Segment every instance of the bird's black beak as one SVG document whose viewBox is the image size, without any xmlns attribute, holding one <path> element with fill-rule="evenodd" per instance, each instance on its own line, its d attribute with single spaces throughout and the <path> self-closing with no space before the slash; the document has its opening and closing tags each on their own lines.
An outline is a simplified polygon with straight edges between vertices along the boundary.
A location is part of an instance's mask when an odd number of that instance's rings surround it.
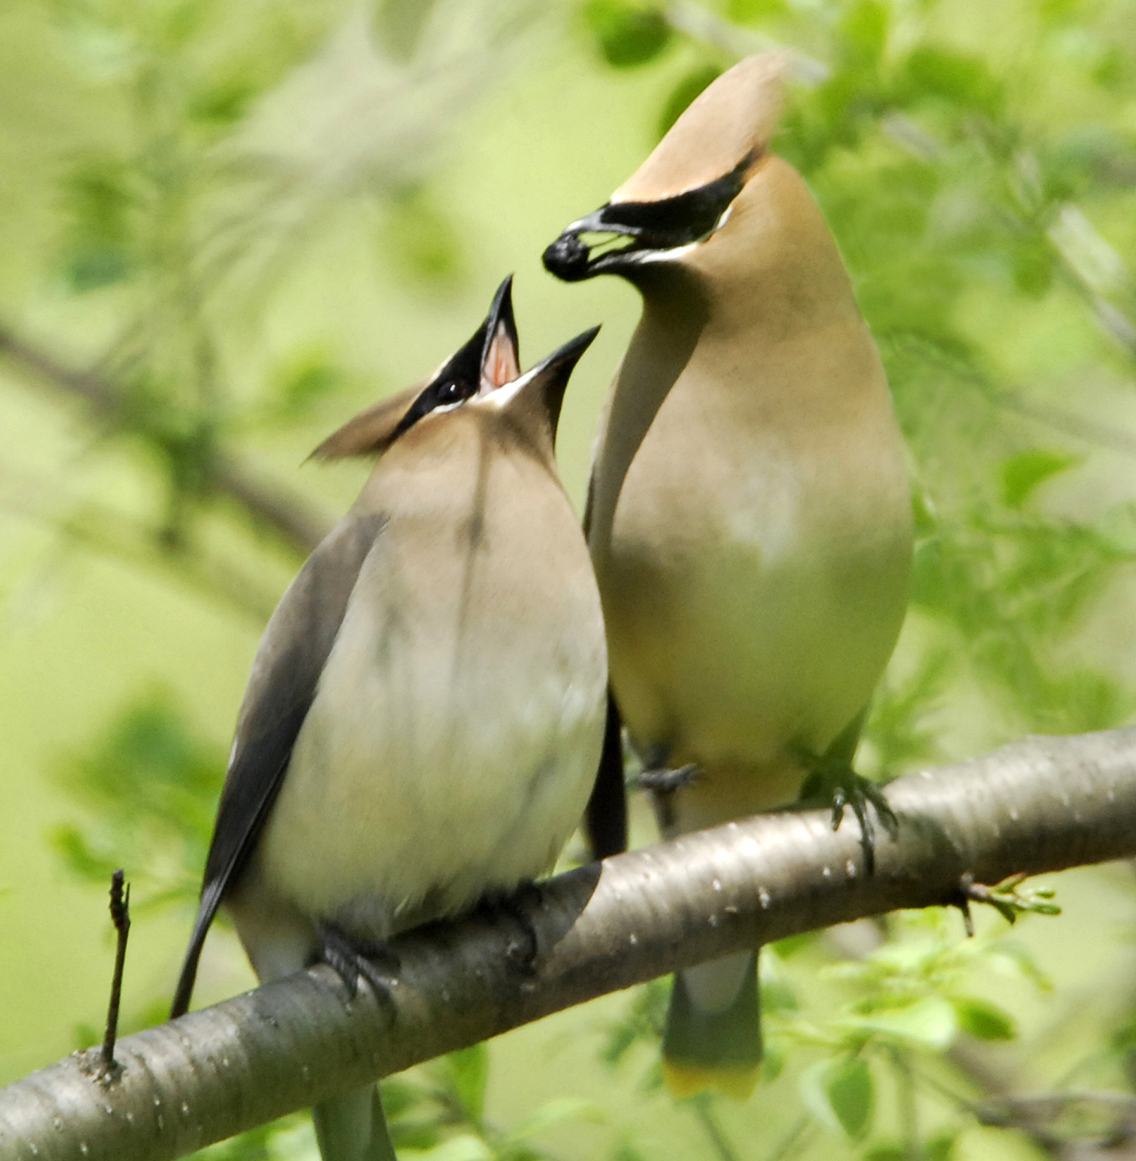
<svg viewBox="0 0 1136 1161">
<path fill-rule="evenodd" d="M 623 247 L 610 247 L 593 257 L 593 252 L 619 236 L 639 237 L 641 232 L 618 221 L 612 204 L 608 203 L 590 215 L 572 224 L 544 251 L 542 258 L 545 268 L 556 277 L 568 282 L 580 281 L 613 269 L 617 264 L 611 261 L 625 251 Z M 581 236 L 586 234 L 609 235 L 590 245 L 583 241 Z"/>
<path fill-rule="evenodd" d="M 550 434 L 554 442 L 565 391 L 575 366 L 597 335 L 600 327 L 596 326 L 573 338 L 495 397 L 503 400 L 503 406 L 527 407 L 539 400 L 538 408 L 547 421 Z"/>
</svg>

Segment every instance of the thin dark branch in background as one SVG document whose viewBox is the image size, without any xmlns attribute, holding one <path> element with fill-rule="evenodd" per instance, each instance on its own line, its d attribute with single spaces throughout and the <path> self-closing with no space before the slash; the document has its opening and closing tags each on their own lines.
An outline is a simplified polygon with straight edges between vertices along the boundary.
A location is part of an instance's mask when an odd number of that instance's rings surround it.
<svg viewBox="0 0 1136 1161">
<path fill-rule="evenodd" d="M 1113 450 L 1128 456 L 1136 456 L 1136 433 L 1130 433 L 1119 427 L 1110 427 L 1092 419 L 1045 404 L 1033 401 L 1016 392 L 1004 391 L 995 393 L 992 397 L 997 406 L 1048 426 L 1080 440 Z"/>
<path fill-rule="evenodd" d="M 815 1121 L 806 1113 L 798 1119 L 766 1159 L 766 1161 L 786 1161 L 806 1143 L 808 1133 L 815 1125 Z"/>
<path fill-rule="evenodd" d="M 271 614 L 278 597 L 263 580 L 231 559 L 223 559 L 204 547 L 196 546 L 190 552 L 162 545 L 151 528 L 114 510 L 87 500 L 70 512 L 60 510 L 71 499 L 49 481 L 32 478 L 16 480 L 16 495 L 4 497 L 3 512 L 54 529 L 60 538 L 43 564 L 48 571 L 60 557 L 76 547 L 154 574 L 211 601 L 222 604 L 262 627 Z"/>
<path fill-rule="evenodd" d="M 206 488 L 233 501 L 260 525 L 271 529 L 300 555 L 308 555 L 330 528 L 330 521 L 313 510 L 309 502 L 277 482 L 263 478 L 251 467 L 235 457 L 222 452 L 211 457 L 204 467 Z M 117 388 L 108 380 L 91 372 L 69 367 L 36 345 L 19 336 L 7 325 L 0 323 L 0 354 L 15 366 L 71 396 L 83 399 L 100 418 L 130 423 Z"/>
<path fill-rule="evenodd" d="M 435 924 L 400 936 L 390 944 L 401 970 L 381 1004 L 367 993 L 349 1001 L 333 971 L 319 967 L 118 1042 L 123 1073 L 111 1099 L 83 1070 L 89 1054 L 74 1055 L 0 1091 L 0 1156 L 21 1160 L 152 1161 L 176 1157 L 340 1092 L 574 1005 L 713 958 L 806 931 L 896 909 L 956 903 L 966 871 L 978 882 L 997 883 L 1017 872 L 1042 873 L 1136 854 L 1136 728 L 1061 738 L 1031 737 L 980 759 L 906 777 L 888 786 L 888 797 L 901 823 L 897 839 L 880 842 L 874 876 L 865 876 L 858 828 L 831 829 L 829 811 L 787 812 L 748 819 L 577 869 L 544 883 L 538 899 L 517 899 L 537 935 L 539 952 L 533 973 L 517 973 L 508 951 L 515 940 L 515 920 L 495 920 L 483 912 L 455 924 Z"/>
<path fill-rule="evenodd" d="M 702 1127 L 719 1161 L 740 1161 L 739 1157 L 725 1133 L 716 1114 L 713 1097 L 707 1092 L 696 1097 L 692 1102 L 694 1114 Z"/>
</svg>

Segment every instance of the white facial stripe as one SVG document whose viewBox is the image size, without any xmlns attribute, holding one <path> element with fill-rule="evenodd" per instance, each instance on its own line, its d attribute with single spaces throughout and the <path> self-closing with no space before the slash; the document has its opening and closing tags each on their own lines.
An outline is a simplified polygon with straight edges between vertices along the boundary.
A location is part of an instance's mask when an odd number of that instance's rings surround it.
<svg viewBox="0 0 1136 1161">
<path fill-rule="evenodd" d="M 507 406 L 532 380 L 542 368 L 538 366 L 529 372 L 485 395 L 477 398 L 477 403 L 500 410 Z"/>
<path fill-rule="evenodd" d="M 725 225 L 731 215 L 734 203 L 732 201 L 722 213 L 711 230 L 706 234 L 693 242 L 664 250 L 639 250 L 631 249 L 627 251 L 627 259 L 642 264 L 679 260 L 705 243 Z"/>
<path fill-rule="evenodd" d="M 453 411 L 459 408 L 464 404 L 470 400 L 466 399 L 460 399 L 451 403 L 443 404 L 437 406 L 431 409 L 416 422 L 419 423 L 430 419 L 431 417 Z"/>
<path fill-rule="evenodd" d="M 677 260 L 692 252 L 705 242 L 705 238 L 666 250 L 629 250 L 626 256 L 627 260 L 643 264 L 657 262 Z"/>
</svg>

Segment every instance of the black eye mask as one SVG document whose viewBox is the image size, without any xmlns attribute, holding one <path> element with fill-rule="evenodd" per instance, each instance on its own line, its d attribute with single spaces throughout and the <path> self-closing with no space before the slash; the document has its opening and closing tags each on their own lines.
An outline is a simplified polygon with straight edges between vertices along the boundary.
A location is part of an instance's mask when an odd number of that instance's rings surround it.
<svg viewBox="0 0 1136 1161">
<path fill-rule="evenodd" d="M 395 438 L 404 433 L 425 416 L 436 409 L 462 402 L 476 394 L 478 389 L 479 377 L 470 380 L 444 375 L 438 377 L 420 393 L 397 426 L 394 434 Z"/>
<path fill-rule="evenodd" d="M 744 185 L 748 174 L 759 155 L 750 153 L 729 173 L 705 185 L 659 201 L 609 203 L 570 227 L 544 252 L 543 261 L 549 272 L 566 281 L 577 281 L 637 260 L 639 255 L 672 249 L 701 240 L 713 232 Z M 592 258 L 592 247 L 581 241 L 580 235 L 587 233 L 624 235 L 632 239 L 629 245 L 616 249 L 609 249 Z"/>
<path fill-rule="evenodd" d="M 475 395 L 479 388 L 483 355 L 486 344 L 487 323 L 483 323 L 470 340 L 459 349 L 415 399 L 396 427 L 393 438 L 402 435 L 421 419 L 436 409 L 457 404 Z"/>
</svg>

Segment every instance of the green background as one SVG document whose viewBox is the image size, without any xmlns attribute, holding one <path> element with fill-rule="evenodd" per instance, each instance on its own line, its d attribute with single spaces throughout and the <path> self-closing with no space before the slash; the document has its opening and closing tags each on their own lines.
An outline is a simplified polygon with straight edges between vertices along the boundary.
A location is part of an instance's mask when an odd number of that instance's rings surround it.
<svg viewBox="0 0 1136 1161">
<path fill-rule="evenodd" d="M 1072 732 L 1121 725 L 1133 715 L 1136 404 L 1136 21 L 1128 1 L 979 4 L 961 0 L 739 0 L 718 4 L 398 2 L 370 4 L 187 0 L 7 0 L 0 10 L 0 323 L 68 367 L 96 369 L 128 402 L 108 421 L 16 359 L 0 359 L 0 719 L 5 759 L 0 837 L 0 1082 L 14 1079 L 98 1035 L 111 963 L 105 872 L 123 864 L 135 890 L 124 1021 L 129 1029 L 159 1019 L 176 977 L 232 723 L 264 619 L 300 562 L 295 552 L 199 485 L 215 453 L 235 454 L 332 516 L 352 501 L 366 466 L 304 464 L 309 449 L 357 409 L 426 375 L 473 330 L 499 280 L 512 270 L 523 360 L 530 364 L 596 321 L 604 328 L 575 375 L 560 427 L 559 463 L 579 507 L 599 408 L 639 309 L 633 291 L 615 279 L 564 287 L 542 271 L 538 255 L 566 223 L 599 206 L 648 153 L 666 119 L 741 51 L 784 43 L 824 68 L 792 91 L 779 149 L 804 171 L 838 239 L 885 359 L 910 449 L 919 541 L 912 609 L 860 756 L 863 770 L 888 774 L 981 752 L 1029 731 Z M 1044 1156 L 1034 1133 L 978 1127 L 972 1105 L 996 1094 L 1093 1089 L 1131 1097 L 1133 876 L 1120 866 L 1053 877 L 1063 915 L 1007 927 L 991 914 L 969 944 L 955 915 L 915 916 L 780 947 L 765 975 L 772 1065 L 750 1104 L 674 1105 L 658 1087 L 654 1048 L 662 990 L 612 998 L 503 1037 L 490 1052 L 425 1069 L 395 1095 L 437 1157 L 555 1157 Z M 196 1000 L 217 1000 L 253 983 L 231 932 L 220 929 L 207 944 Z M 238 1145 L 238 1156 L 308 1155 L 310 1132 L 299 1119 L 283 1133 Z M 1048 1131 L 1076 1136 L 1112 1122 L 1085 1102 Z M 650 821 L 637 805 L 636 840 L 650 841 Z"/>
</svg>

